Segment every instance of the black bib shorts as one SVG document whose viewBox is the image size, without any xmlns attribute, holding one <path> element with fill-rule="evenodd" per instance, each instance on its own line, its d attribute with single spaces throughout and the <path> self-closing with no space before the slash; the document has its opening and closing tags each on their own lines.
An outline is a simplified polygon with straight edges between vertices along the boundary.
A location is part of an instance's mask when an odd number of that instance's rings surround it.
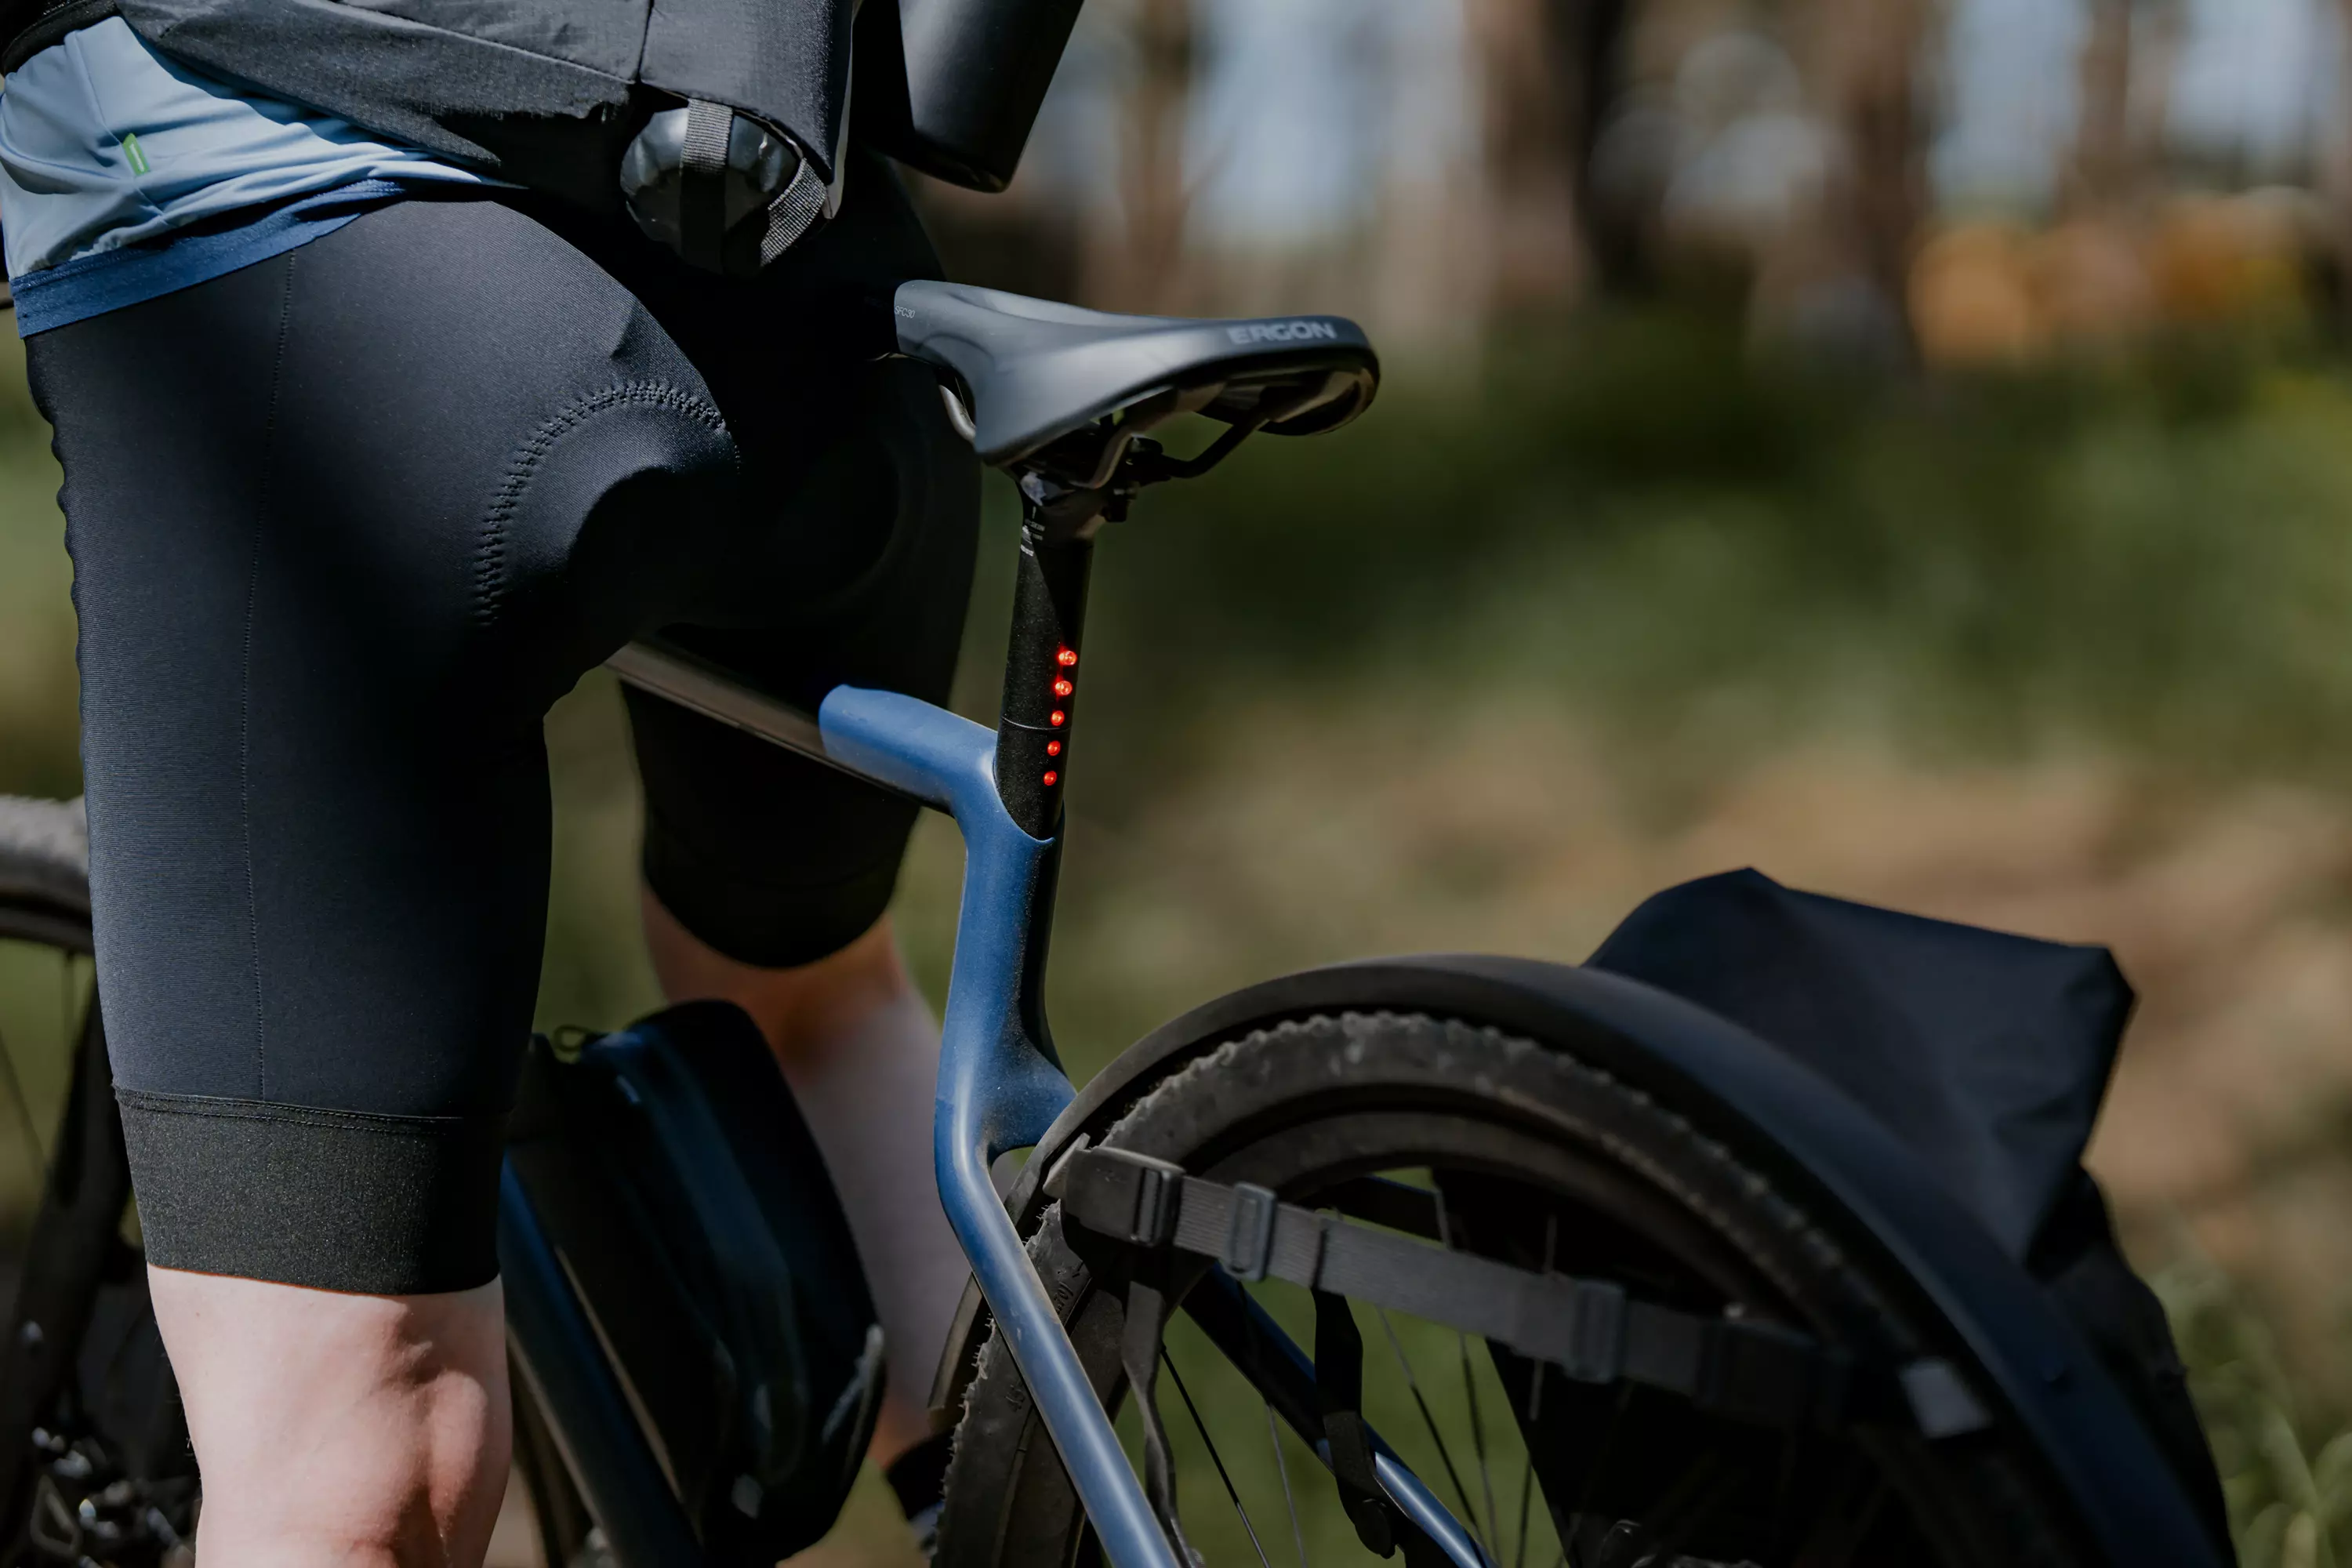
<svg viewBox="0 0 2352 1568">
<path fill-rule="evenodd" d="M 74 571 L 100 992 L 148 1258 L 162 1266 L 349 1291 L 414 1294 L 469 1289 L 495 1277 L 494 1208 L 504 1124 L 533 1009 L 547 908 L 550 811 L 541 718 L 553 701 L 628 639 L 656 631 L 803 705 L 843 681 L 945 700 L 961 633 L 975 544 L 979 469 L 919 364 L 862 357 L 847 300 L 939 268 L 892 174 L 873 158 L 852 166 L 842 216 L 756 281 L 695 273 L 634 233 L 485 195 L 409 199 L 241 272 L 30 338 L 34 394 L 54 427 Z M 657 898 L 706 943 L 751 964 L 795 966 L 835 952 L 873 925 L 889 900 L 914 808 L 711 721 L 632 693 L 629 710 L 647 805 L 643 870 Z"/>
</svg>

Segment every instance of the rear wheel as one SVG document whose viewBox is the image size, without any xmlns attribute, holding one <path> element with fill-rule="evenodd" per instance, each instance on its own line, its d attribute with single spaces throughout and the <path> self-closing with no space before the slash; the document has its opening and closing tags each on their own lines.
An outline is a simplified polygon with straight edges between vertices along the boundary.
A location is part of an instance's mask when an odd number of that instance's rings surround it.
<svg viewBox="0 0 2352 1568">
<path fill-rule="evenodd" d="M 1184 1305 L 1161 1335 L 1158 1403 L 1170 1436 L 1180 1521 L 1192 1548 L 1210 1563 L 1370 1562 L 1389 1535 L 1409 1561 L 1631 1568 L 1634 1564 L 2059 1564 L 2090 1562 L 2037 1461 L 1998 1424 L 1932 1443 L 1901 1419 L 1799 1431 L 1732 1419 L 1654 1387 L 1582 1383 L 1453 1328 L 1355 1300 L 1339 1309 L 1275 1279 L 1241 1286 L 1201 1261 L 1169 1287 Z M 1102 1141 L 1223 1184 L 1258 1184 L 1301 1208 L 1329 1210 L 1528 1270 L 1616 1282 L 1629 1297 L 1714 1321 L 1728 1316 L 1782 1326 L 1867 1366 L 1901 1366 L 1950 1352 L 1891 1282 L 1737 1156 L 1654 1101 L 1556 1050 L 1465 1022 L 1369 1012 L 1318 1016 L 1244 1036 L 1191 1063 L 1138 1102 Z M 945 1568 L 1099 1562 L 1100 1552 L 1005 1347 L 992 1338 L 967 1392 L 936 1559 Z M 1143 1266 L 1050 1207 L 1034 1223 L 1031 1251 L 1133 1454 L 1143 1426 L 1121 1369 L 1127 1279 Z M 1360 1414 L 1476 1543 L 1445 1556 L 1349 1487 L 1299 1436 L 1326 1413 L 1317 1387 L 1358 1384 Z M 1259 1325 L 1270 1322 L 1321 1365 L 1286 1360 Z"/>
<path fill-rule="evenodd" d="M 0 1159 L 0 1258 L 5 1258 L 12 1310 L 0 1349 L 0 1472 L 7 1563 L 97 1563 L 125 1568 L 190 1562 L 197 1484 L 172 1376 L 149 1305 L 95 1003 L 84 830 L 79 804 L 0 798 L 0 1137 L 16 1147 Z"/>
</svg>

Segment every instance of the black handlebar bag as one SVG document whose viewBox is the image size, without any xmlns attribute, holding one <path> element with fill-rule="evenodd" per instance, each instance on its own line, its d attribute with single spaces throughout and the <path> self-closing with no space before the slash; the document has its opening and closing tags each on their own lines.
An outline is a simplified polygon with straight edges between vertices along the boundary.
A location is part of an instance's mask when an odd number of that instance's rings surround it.
<svg viewBox="0 0 2352 1568">
<path fill-rule="evenodd" d="M 2158 1442 L 2219 1544 L 2228 1551 L 2226 1512 L 2218 1478 L 2161 1306 L 2121 1254 L 2103 1194 L 2081 1163 L 2135 998 L 2107 950 L 2039 941 L 1787 889 L 1751 868 L 1700 879 L 1658 893 L 1631 914 L 1587 963 L 1692 1001 L 1745 1027 L 1848 1093 L 1902 1138 L 2044 1289 L 2092 1346 Z"/>
<path fill-rule="evenodd" d="M 755 1025 L 730 1002 L 687 1003 L 570 1049 L 533 1041 L 509 1128 L 509 1158 L 711 1564 L 763 1568 L 815 1542 L 835 1521 L 868 1445 L 885 1382 L 884 1341 L 853 1238 L 816 1145 Z"/>
</svg>

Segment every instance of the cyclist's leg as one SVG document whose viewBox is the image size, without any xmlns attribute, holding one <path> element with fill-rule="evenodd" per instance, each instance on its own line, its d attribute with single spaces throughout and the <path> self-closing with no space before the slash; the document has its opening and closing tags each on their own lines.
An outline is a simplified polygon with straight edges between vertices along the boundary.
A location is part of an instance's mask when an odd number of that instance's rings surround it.
<svg viewBox="0 0 2352 1568">
<path fill-rule="evenodd" d="M 97 961 L 159 1321 L 181 1378 L 206 1488 L 201 1552 L 226 1562 L 477 1563 L 506 1461 L 493 1220 L 503 1121 L 531 1010 L 544 915 L 548 804 L 539 716 L 580 671 L 687 599 L 687 562 L 719 555 L 736 528 L 730 443 L 691 366 L 623 288 L 531 221 L 488 203 L 414 203 L 373 214 L 304 248 L 191 289 L 33 338 L 35 389 L 56 429 L 77 581 Z"/>
<path fill-rule="evenodd" d="M 156 1268 L 150 1289 L 167 1340 L 206 1484 L 199 1533 L 207 1555 L 243 1564 L 394 1562 L 401 1564 L 479 1562 L 500 1507 L 510 1431 L 501 1289 L 496 1280 L 465 1291 L 394 1297 L 317 1291 L 229 1277 Z M 267 1484 L 234 1485 L 248 1476 Z"/>
<path fill-rule="evenodd" d="M 858 1245 L 888 1344 L 888 1390 L 873 1451 L 884 1462 L 923 1436 L 929 1387 L 968 1268 L 943 1216 L 932 1172 L 930 1127 L 939 1042 L 935 1021 L 908 980 L 883 920 L 916 809 L 824 768 L 659 700 L 630 693 L 630 711 L 646 795 L 647 931 L 665 988 L 674 1000 L 720 994 L 745 1005 L 766 1033 L 824 1150 Z M 608 259 L 705 374 L 737 437 L 756 523 L 691 620 L 668 635 L 811 709 L 844 681 L 946 700 L 961 637 L 977 528 L 979 465 L 946 421 L 930 373 L 905 360 L 855 363 L 841 374 L 812 377 L 799 367 L 831 359 L 821 334 L 845 319 L 837 289 L 864 277 L 938 276 L 938 264 L 885 165 L 864 160 L 849 172 L 856 200 L 787 269 L 749 284 L 715 285 L 622 256 Z"/>
</svg>

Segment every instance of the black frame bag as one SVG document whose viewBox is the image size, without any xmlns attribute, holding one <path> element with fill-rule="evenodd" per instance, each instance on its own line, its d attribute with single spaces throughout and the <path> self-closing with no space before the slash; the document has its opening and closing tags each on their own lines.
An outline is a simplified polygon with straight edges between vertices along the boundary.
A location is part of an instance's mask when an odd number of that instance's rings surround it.
<svg viewBox="0 0 2352 1568">
<path fill-rule="evenodd" d="M 883 1337 L 847 1224 L 816 1145 L 756 1026 L 730 1002 L 686 1003 L 567 1051 L 536 1039 L 527 1058 L 508 1152 L 711 1563 L 765 1567 L 818 1541 L 834 1524 L 867 1448 L 884 1385 Z"/>
</svg>

